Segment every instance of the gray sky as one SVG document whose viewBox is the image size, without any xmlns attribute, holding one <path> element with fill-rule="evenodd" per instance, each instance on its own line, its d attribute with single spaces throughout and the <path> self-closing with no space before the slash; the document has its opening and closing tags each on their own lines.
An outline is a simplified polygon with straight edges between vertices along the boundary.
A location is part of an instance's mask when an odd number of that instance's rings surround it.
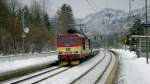
<svg viewBox="0 0 150 84">
<path fill-rule="evenodd" d="M 70 4 L 73 10 L 74 16 L 77 18 L 83 18 L 88 15 L 88 14 L 93 13 L 96 11 L 99 11 L 103 9 L 104 8 L 111 8 L 123 10 L 127 12 L 128 12 L 129 8 L 129 0 L 45 0 L 46 2 L 46 6 L 49 14 L 53 16 L 53 14 L 54 16 L 56 12 L 62 5 L 63 4 L 65 3 Z M 143 7 L 145 5 L 145 1 L 144 3 L 145 0 L 134 0 L 134 2 L 132 4 L 132 8 L 134 9 Z M 25 2 L 25 3 L 29 4 L 31 0 L 24 0 Z M 91 8 L 91 7 L 88 3 L 87 1 L 89 1 L 91 4 L 93 8 Z M 148 0 L 148 4 L 150 5 L 150 1 Z M 95 6 L 93 5 L 94 3 L 95 5 Z"/>
</svg>

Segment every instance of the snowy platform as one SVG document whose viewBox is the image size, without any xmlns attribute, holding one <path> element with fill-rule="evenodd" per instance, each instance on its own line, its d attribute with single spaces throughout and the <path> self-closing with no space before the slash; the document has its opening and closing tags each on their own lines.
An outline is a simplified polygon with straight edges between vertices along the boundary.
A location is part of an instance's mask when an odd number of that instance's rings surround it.
<svg viewBox="0 0 150 84">
<path fill-rule="evenodd" d="M 120 58 L 120 71 L 119 75 L 118 84 L 150 84 L 150 72 L 149 74 L 150 70 L 150 64 L 148 64 L 146 62 L 146 58 L 142 57 L 141 58 L 137 58 L 137 56 L 135 52 L 132 52 L 128 50 L 123 50 L 119 49 L 121 50 L 113 50 L 115 51 L 119 54 Z M 150 63 L 150 61 L 148 62 Z"/>
<path fill-rule="evenodd" d="M 1 65 L 0 70 L 0 80 L 2 80 L 8 77 L 11 77 L 15 75 L 13 74 L 21 73 L 21 74 L 25 72 L 26 71 L 31 71 L 35 69 L 37 69 L 41 67 L 47 66 L 57 61 L 58 60 L 57 55 L 51 55 L 47 56 L 40 56 L 32 58 L 29 58 L 21 60 L 15 60 L 0 62 L 0 67 Z"/>
</svg>

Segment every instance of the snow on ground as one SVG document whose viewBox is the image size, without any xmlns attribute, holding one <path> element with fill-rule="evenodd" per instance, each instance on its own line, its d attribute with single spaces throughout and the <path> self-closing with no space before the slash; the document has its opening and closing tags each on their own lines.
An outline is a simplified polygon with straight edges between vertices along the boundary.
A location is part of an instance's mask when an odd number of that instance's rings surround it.
<svg viewBox="0 0 150 84">
<path fill-rule="evenodd" d="M 137 58 L 136 54 L 134 53 L 136 52 L 131 52 L 128 50 L 124 51 L 126 50 L 113 50 L 117 52 L 118 52 L 118 53 L 120 57 L 120 72 L 118 82 L 118 84 L 150 84 L 150 64 L 146 64 L 146 58 L 142 57 L 141 58 Z"/>
<path fill-rule="evenodd" d="M 77 82 L 77 84 L 84 84 L 82 83 L 89 84 L 93 84 L 97 78 L 101 73 L 106 66 L 110 58 L 110 54 L 107 52 L 103 50 L 98 54 L 98 55 L 87 61 L 86 61 L 80 65 L 76 66 L 71 69 L 70 69 L 65 72 L 51 78 L 46 80 L 46 81 L 41 82 L 41 84 L 50 84 L 48 83 L 55 84 L 68 84 L 72 81 L 77 78 L 86 71 L 90 69 L 93 66 L 100 60 L 102 59 L 105 53 L 103 52 L 106 52 L 106 56 L 104 60 L 99 64 L 95 70 L 93 70 L 90 74 L 85 77 L 80 81 Z M 0 63 L 0 76 L 9 72 L 14 71 L 21 69 L 23 69 L 29 67 L 36 67 L 37 65 L 40 66 L 40 65 L 56 61 L 57 60 L 58 60 L 56 55 L 51 55 L 53 56 L 42 57 L 32 58 L 25 60 L 10 61 L 4 63 Z M 32 80 L 23 82 L 23 84 L 29 84 L 35 81 L 35 80 L 39 79 L 48 75 L 49 75 L 51 74 L 48 74 L 41 76 L 38 78 L 36 78 Z M 114 62 L 115 59 L 112 61 L 114 65 L 115 60 Z M 110 71 L 109 72 L 112 70 L 110 68 Z M 103 78 L 106 79 L 106 78 L 107 77 Z M 109 73 L 107 74 L 109 75 Z M 99 84 L 101 84 L 100 82 Z M 112 65 L 111 66 L 112 68 Z M 64 68 L 65 70 L 65 67 Z M 97 72 L 98 71 L 100 72 Z M 103 81 L 104 83 L 104 80 Z"/>
<path fill-rule="evenodd" d="M 0 55 L 0 63 L 11 61 L 21 60 L 25 60 L 33 58 L 42 57 L 46 57 L 51 55 L 55 55 L 58 54 L 54 51 L 52 51 L 48 52 L 34 53 L 22 54 L 18 54 L 8 55 L 4 56 Z"/>
<path fill-rule="evenodd" d="M 42 80 L 42 79 L 50 76 L 59 72 L 67 69 L 67 67 L 63 67 L 59 69 L 57 69 L 54 71 L 50 72 L 46 74 L 43 74 L 34 78 L 18 83 L 20 84 L 36 84 L 33 82 L 37 82 L 37 80 Z M 51 82 L 50 82 L 46 84 L 51 84 Z M 11 84 L 9 83 L 4 83 L 7 84 Z M 63 84 L 61 83 L 56 83 L 59 84 Z"/>
<path fill-rule="evenodd" d="M 114 65 L 116 61 L 116 59 L 115 55 L 112 54 L 112 59 L 110 64 L 105 72 L 103 76 L 99 81 L 98 84 L 105 84 L 105 83 L 107 79 L 109 75 L 110 77 L 110 74 Z"/>
<path fill-rule="evenodd" d="M 39 66 L 41 66 L 47 64 L 53 63 L 58 60 L 57 55 L 52 55 L 50 56 L 36 57 L 28 59 L 20 60 L 10 61 L 0 62 L 0 76 L 4 75 L 10 72 L 12 72 L 23 69 L 28 68 Z"/>
<path fill-rule="evenodd" d="M 38 84 L 50 84 L 48 83 L 53 84 L 70 84 L 70 82 L 71 82 L 75 79 L 77 78 L 82 74 L 88 70 L 93 66 L 100 60 L 103 58 L 104 54 L 104 52 L 100 52 L 98 55 L 87 61 L 86 61 L 83 63 L 68 70 L 63 73 L 57 75 L 53 77 L 43 81 L 40 83 Z M 100 75 L 96 73 L 94 75 L 93 73 L 90 77 L 90 79 L 88 78 L 83 78 L 82 82 L 83 81 L 87 81 L 82 84 L 93 84 L 91 80 L 94 80 L 92 79 L 96 80 L 97 75 Z M 109 54 L 106 58 L 108 58 L 108 59 L 105 60 L 103 64 L 106 64 L 106 61 L 107 63 L 109 58 Z"/>
<path fill-rule="evenodd" d="M 110 55 L 107 51 L 105 59 L 94 68 L 92 69 L 94 70 L 92 70 L 81 79 L 74 84 L 94 84 L 98 77 L 102 74 L 106 67 L 109 63 L 110 60 L 111 63 L 108 67 L 104 74 L 101 78 L 97 83 L 98 84 L 105 84 L 105 82 L 110 73 L 115 62 L 115 58 L 116 57 L 112 56 L 112 60 Z"/>
</svg>

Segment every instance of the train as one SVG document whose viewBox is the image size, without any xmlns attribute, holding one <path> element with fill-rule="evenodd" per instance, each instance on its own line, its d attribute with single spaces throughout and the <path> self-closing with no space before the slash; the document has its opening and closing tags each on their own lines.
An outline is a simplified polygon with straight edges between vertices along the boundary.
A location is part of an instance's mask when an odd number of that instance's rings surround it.
<svg viewBox="0 0 150 84">
<path fill-rule="evenodd" d="M 92 56 L 92 51 L 90 39 L 88 39 L 88 37 L 86 35 L 78 33 L 74 33 L 72 34 L 61 34 L 57 35 L 57 48 L 58 54 L 59 64 L 62 65 L 69 65 L 67 64 L 73 65 L 77 65 L 81 63 L 81 61 L 85 60 L 86 59 L 90 56 Z"/>
</svg>

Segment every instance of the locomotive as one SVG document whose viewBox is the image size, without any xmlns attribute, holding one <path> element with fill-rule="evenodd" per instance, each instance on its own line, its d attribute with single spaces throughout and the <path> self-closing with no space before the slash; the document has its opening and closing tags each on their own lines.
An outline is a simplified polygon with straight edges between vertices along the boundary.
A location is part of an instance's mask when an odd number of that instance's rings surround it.
<svg viewBox="0 0 150 84">
<path fill-rule="evenodd" d="M 65 65 L 69 64 L 72 65 L 76 65 L 80 64 L 82 60 L 84 60 L 90 56 L 92 55 L 91 43 L 87 36 L 83 34 L 79 33 L 75 33 L 71 34 L 61 34 L 57 35 L 57 48 L 58 54 L 59 64 L 61 65 Z"/>
</svg>

